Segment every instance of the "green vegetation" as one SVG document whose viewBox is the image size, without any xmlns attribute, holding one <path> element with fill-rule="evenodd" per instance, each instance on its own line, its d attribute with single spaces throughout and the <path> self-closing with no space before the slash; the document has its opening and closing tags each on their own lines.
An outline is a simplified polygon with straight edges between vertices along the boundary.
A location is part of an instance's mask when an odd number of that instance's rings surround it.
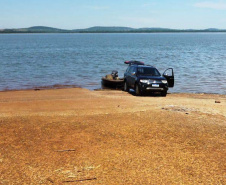
<svg viewBox="0 0 226 185">
<path fill-rule="evenodd" d="M 80 29 L 68 30 L 55 28 L 42 26 L 34 26 L 34 27 L 15 29 L 4 29 L 0 30 L 0 33 L 162 33 L 184 32 L 226 32 L 226 29 L 220 29 L 212 28 L 200 30 L 190 29 L 184 29 L 186 30 L 181 29 L 177 29 L 159 28 L 136 28 L 138 29 L 127 27 L 99 27 L 101 26 L 92 27 L 85 29 Z"/>
</svg>

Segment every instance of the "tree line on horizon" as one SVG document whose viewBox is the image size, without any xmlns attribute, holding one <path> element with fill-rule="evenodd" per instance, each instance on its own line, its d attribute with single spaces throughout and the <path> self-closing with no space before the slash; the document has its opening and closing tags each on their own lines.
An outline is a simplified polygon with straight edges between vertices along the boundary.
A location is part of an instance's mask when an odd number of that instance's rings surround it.
<svg viewBox="0 0 226 185">
<path fill-rule="evenodd" d="M 4 29 L 0 30 L 0 33 L 151 33 L 170 32 L 217 32 L 226 32 L 226 29 L 220 29 L 212 28 L 199 30 L 195 29 L 179 29 L 159 28 L 140 28 L 120 27 L 99 27 L 101 26 L 92 27 L 84 29 L 78 29 L 70 30 L 54 28 L 50 27 L 40 26 L 33 26 L 35 27 L 16 29 Z"/>
</svg>

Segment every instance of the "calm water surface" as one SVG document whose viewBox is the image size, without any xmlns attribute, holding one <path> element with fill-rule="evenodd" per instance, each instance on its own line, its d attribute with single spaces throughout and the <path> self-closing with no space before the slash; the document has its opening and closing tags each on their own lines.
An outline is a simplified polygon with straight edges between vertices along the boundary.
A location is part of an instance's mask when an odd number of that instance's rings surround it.
<svg viewBox="0 0 226 185">
<path fill-rule="evenodd" d="M 212 93 L 226 94 L 226 33 L 158 33 L 154 34 L 0 34 L 0 90 L 27 89 L 38 87 L 60 85 L 75 85 L 90 89 L 94 89 L 101 88 L 101 77 L 109 73 L 115 69 L 119 71 L 119 76 L 123 76 L 124 71 L 127 67 L 123 62 L 126 60 L 140 60 L 157 67 L 162 74 L 166 68 L 170 67 L 174 68 L 175 76 L 175 86 L 170 92 Z"/>
</svg>

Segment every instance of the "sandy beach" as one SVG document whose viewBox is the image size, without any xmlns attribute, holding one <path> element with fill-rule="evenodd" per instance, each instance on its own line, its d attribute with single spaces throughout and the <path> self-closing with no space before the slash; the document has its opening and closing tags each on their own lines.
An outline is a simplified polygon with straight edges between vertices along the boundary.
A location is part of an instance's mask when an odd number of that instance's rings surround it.
<svg viewBox="0 0 226 185">
<path fill-rule="evenodd" d="M 79 88 L 66 89 L 34 90 L 0 92 L 0 184 L 102 184 L 123 184 L 226 184 L 226 135 L 226 95 L 206 94 L 169 94 L 165 97 L 152 96 L 138 97 L 124 91 L 91 91 Z"/>
</svg>

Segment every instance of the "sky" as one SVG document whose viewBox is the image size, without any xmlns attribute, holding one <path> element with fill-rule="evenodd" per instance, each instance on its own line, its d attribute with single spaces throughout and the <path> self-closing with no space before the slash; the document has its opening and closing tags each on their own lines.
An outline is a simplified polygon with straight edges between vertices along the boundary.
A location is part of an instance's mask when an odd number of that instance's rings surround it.
<svg viewBox="0 0 226 185">
<path fill-rule="evenodd" d="M 47 26 L 64 29 L 73 29 L 86 28 L 94 26 L 122 26 L 135 28 L 154 27 L 181 29 L 200 29 L 213 28 L 226 29 L 226 0 L 0 0 L 0 29 L 9 28 L 24 28 L 34 26 Z"/>
</svg>

